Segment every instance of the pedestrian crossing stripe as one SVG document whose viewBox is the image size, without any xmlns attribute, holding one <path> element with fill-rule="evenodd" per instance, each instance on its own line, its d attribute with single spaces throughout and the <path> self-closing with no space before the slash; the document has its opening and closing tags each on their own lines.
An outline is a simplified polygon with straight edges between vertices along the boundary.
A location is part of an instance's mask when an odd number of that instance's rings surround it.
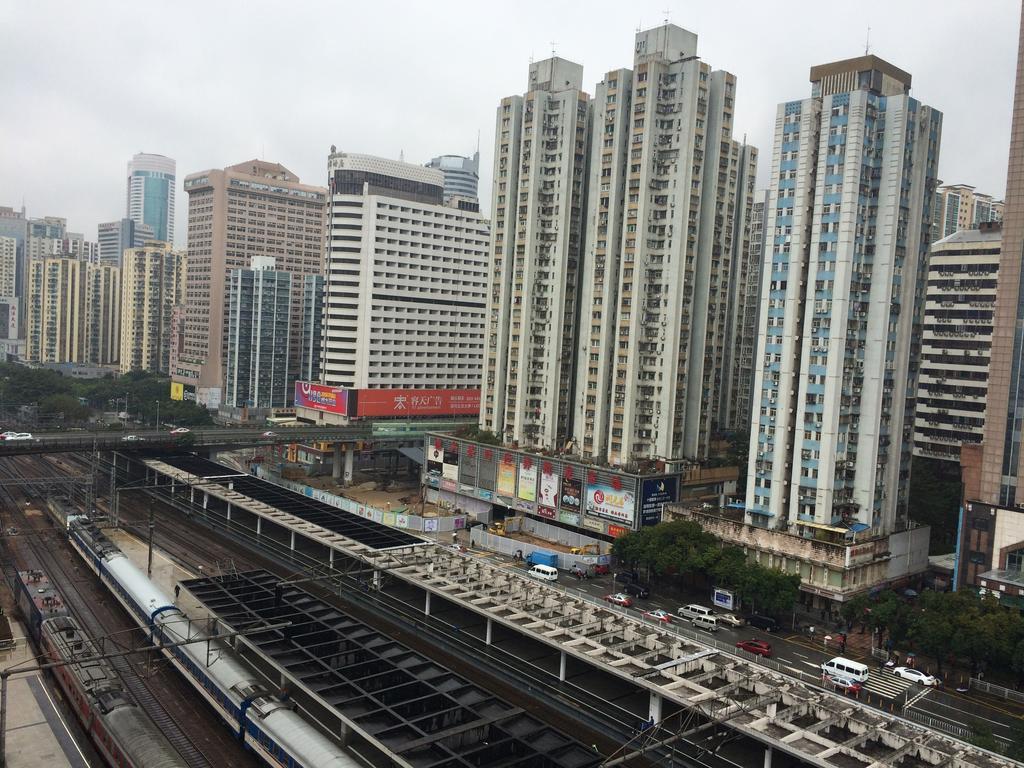
<svg viewBox="0 0 1024 768">
<path fill-rule="evenodd" d="M 895 698 L 903 694 L 913 683 L 908 680 L 896 677 L 890 674 L 884 675 L 869 675 L 868 681 L 863 685 L 863 690 L 890 698 Z"/>
</svg>

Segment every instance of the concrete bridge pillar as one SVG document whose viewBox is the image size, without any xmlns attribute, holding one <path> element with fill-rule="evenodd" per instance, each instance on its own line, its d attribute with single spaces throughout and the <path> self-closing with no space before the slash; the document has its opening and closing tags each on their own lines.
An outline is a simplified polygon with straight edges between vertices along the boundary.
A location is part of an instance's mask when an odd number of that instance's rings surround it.
<svg viewBox="0 0 1024 768">
<path fill-rule="evenodd" d="M 430 616 L 431 612 L 431 592 L 427 591 L 425 594 L 425 607 L 424 612 L 426 616 Z"/>
<path fill-rule="evenodd" d="M 559 679 L 560 681 L 564 682 L 566 678 L 567 656 L 565 651 L 561 651 L 560 654 Z"/>
<path fill-rule="evenodd" d="M 763 768 L 771 768 L 772 762 L 773 751 L 772 747 L 767 747 L 765 750 Z"/>
<path fill-rule="evenodd" d="M 486 645 L 492 645 L 492 621 L 489 617 L 486 622 L 486 632 L 485 641 Z"/>
<path fill-rule="evenodd" d="M 662 695 L 652 692 L 650 693 L 649 712 L 650 717 L 656 725 L 662 718 Z"/>
<path fill-rule="evenodd" d="M 333 450 L 333 459 L 332 476 L 335 481 L 339 481 L 345 485 L 349 485 L 352 481 L 354 465 L 354 451 L 351 446 L 343 443 L 335 443 Z"/>
</svg>

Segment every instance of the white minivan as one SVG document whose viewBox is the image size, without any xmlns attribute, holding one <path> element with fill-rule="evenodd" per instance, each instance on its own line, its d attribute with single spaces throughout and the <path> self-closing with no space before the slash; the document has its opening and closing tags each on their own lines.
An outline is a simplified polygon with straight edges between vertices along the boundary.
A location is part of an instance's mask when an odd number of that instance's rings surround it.
<svg viewBox="0 0 1024 768">
<path fill-rule="evenodd" d="M 841 657 L 835 657 L 821 665 L 822 672 L 828 676 L 850 679 L 862 683 L 866 682 L 868 678 L 869 669 L 867 665 Z"/>
<path fill-rule="evenodd" d="M 717 631 L 718 627 L 717 617 L 713 615 L 707 616 L 697 616 L 692 619 L 693 626 L 697 629 L 713 632 Z"/>
<path fill-rule="evenodd" d="M 693 621 L 699 618 L 706 618 L 713 617 L 713 612 L 710 608 L 697 604 L 689 604 L 678 609 L 677 614 L 686 619 Z"/>
<path fill-rule="evenodd" d="M 546 565 L 538 564 L 531 567 L 527 572 L 530 577 L 546 581 L 557 581 L 558 577 L 558 569 Z"/>
</svg>

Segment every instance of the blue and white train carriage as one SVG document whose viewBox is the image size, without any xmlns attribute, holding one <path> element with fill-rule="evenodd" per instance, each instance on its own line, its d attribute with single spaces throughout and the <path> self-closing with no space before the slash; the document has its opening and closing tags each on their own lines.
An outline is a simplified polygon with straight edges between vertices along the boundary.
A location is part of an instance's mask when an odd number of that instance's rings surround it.
<svg viewBox="0 0 1024 768">
<path fill-rule="evenodd" d="M 275 695 L 238 658 L 230 646 L 195 628 L 165 594 L 134 566 L 128 558 L 86 517 L 69 518 L 69 535 L 72 545 L 140 625 L 146 628 L 156 645 L 191 642 L 162 650 L 244 743 L 271 765 L 292 768 L 356 768 L 364 765 L 295 711 L 294 704 Z"/>
</svg>

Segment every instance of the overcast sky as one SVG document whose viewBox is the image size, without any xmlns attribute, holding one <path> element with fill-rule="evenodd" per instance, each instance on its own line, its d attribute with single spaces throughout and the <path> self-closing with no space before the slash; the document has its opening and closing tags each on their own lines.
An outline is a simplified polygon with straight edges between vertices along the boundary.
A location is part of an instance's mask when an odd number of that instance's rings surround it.
<svg viewBox="0 0 1024 768">
<path fill-rule="evenodd" d="M 26 206 L 30 216 L 66 216 L 70 228 L 94 239 L 97 223 L 123 216 L 126 161 L 138 150 L 166 154 L 178 161 L 177 243 L 184 246 L 187 203 L 180 184 L 187 173 L 261 157 L 284 164 L 308 183 L 325 184 L 328 147 L 421 162 L 442 153 L 471 153 L 480 136 L 483 202 L 489 210 L 495 107 L 502 96 L 524 92 L 529 60 L 557 54 L 582 64 L 588 93 L 609 69 L 631 66 L 634 30 L 660 24 L 669 8 L 671 21 L 699 34 L 699 55 L 715 69 L 726 69 L 738 76 L 736 131 L 761 149 L 759 180 L 765 179 L 775 104 L 809 95 L 809 66 L 862 54 L 869 23 L 871 51 L 913 74 L 912 95 L 945 113 L 939 175 L 946 183 L 963 182 L 1000 197 L 1004 191 L 1020 6 L 1015 0 L 865 0 L 827 7 L 815 0 L 768 2 L 717 0 L 596 1 L 522 0 L 515 2 L 356 2 L 176 0 L 172 2 L 0 0 L 0 205 Z"/>
</svg>

